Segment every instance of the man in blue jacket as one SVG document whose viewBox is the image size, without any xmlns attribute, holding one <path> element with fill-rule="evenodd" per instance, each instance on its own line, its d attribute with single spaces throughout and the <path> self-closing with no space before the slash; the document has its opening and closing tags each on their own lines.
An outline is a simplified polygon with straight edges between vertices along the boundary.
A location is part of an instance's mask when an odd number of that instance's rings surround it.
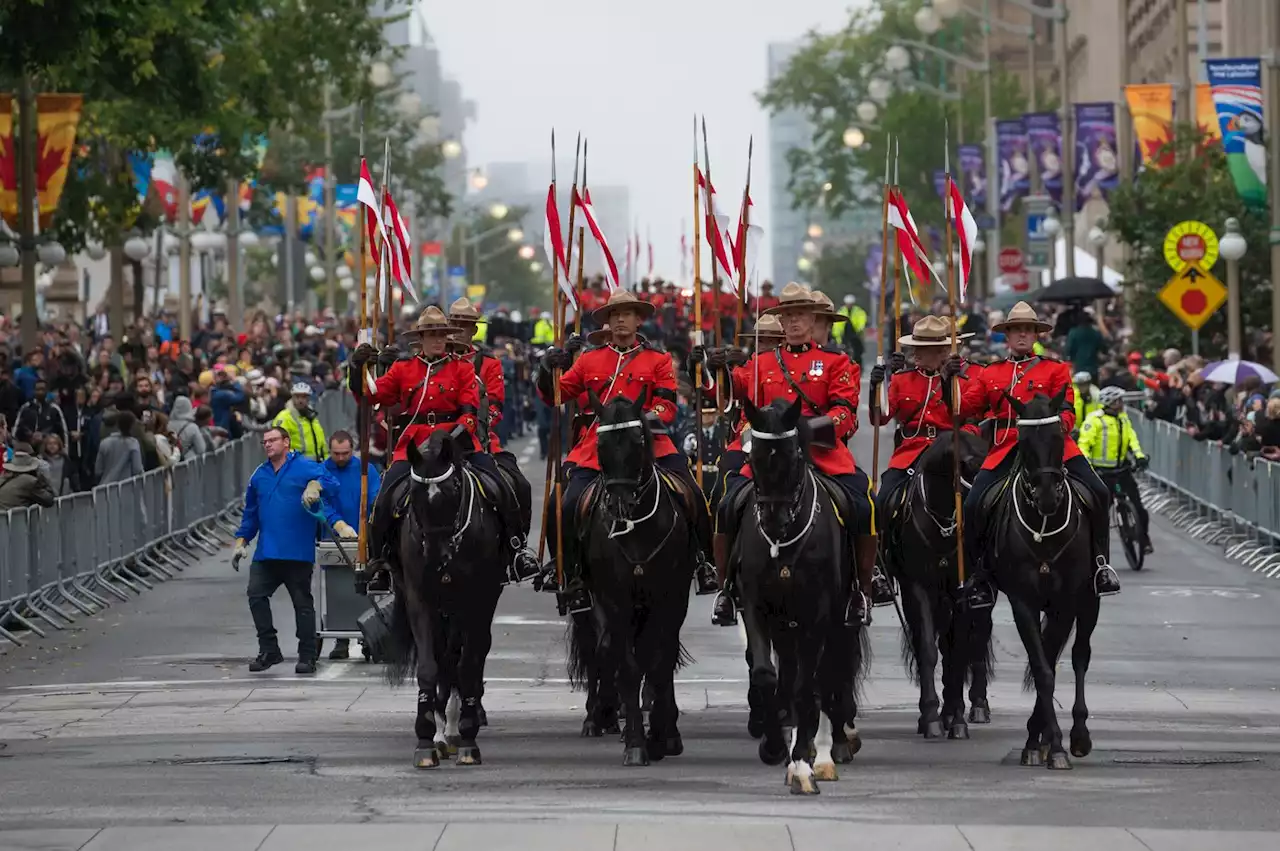
<svg viewBox="0 0 1280 851">
<path fill-rule="evenodd" d="M 314 565 L 317 521 L 308 509 L 321 502 L 324 518 L 342 538 L 356 538 L 356 531 L 338 515 L 335 500 L 339 483 L 318 463 L 290 450 L 289 435 L 281 428 L 273 426 L 264 431 L 262 441 L 267 460 L 256 469 L 246 489 L 242 521 L 237 531 L 232 565 L 235 570 L 248 551 L 248 542 L 257 536 L 258 541 L 250 568 L 247 596 L 259 643 L 259 654 L 249 665 L 250 671 L 259 672 L 283 661 L 270 608 L 270 597 L 283 584 L 294 605 L 298 643 L 298 661 L 294 671 L 299 674 L 315 674 L 318 649 L 315 606 L 311 589 L 311 573 Z"/>
<path fill-rule="evenodd" d="M 360 463 L 353 463 L 354 451 L 354 440 L 350 433 L 340 429 L 331 435 L 329 441 L 329 457 L 321 464 L 338 483 L 336 505 L 338 513 L 343 522 L 354 528 L 359 528 L 361 479 Z M 371 512 L 381 484 L 380 475 L 376 466 L 370 463 L 368 477 L 368 496 L 365 508 L 366 516 Z M 349 639 L 339 638 L 327 657 L 331 660 L 349 659 Z"/>
</svg>

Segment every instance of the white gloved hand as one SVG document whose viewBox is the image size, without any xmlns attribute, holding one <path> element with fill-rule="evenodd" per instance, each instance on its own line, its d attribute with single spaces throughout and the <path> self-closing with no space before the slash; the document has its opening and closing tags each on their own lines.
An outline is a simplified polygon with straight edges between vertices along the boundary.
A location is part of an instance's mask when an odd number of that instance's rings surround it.
<svg viewBox="0 0 1280 851">
<path fill-rule="evenodd" d="M 333 529 L 341 539 L 348 540 L 356 539 L 358 536 L 357 531 L 343 520 L 338 520 L 333 525 Z"/>
<path fill-rule="evenodd" d="M 246 540 L 239 537 L 236 541 L 231 563 L 234 570 L 239 571 L 239 564 L 247 554 L 248 550 L 248 545 Z"/>
<path fill-rule="evenodd" d="M 309 508 L 314 506 L 320 500 L 321 494 L 321 485 L 317 480 L 311 480 L 303 491 L 302 500 L 303 505 Z"/>
</svg>

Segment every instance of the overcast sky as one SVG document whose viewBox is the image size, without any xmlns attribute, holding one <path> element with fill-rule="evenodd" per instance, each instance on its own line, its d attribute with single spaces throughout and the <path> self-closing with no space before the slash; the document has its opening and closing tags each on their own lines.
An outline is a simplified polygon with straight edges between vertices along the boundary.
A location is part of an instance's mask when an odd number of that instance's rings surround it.
<svg viewBox="0 0 1280 851">
<path fill-rule="evenodd" d="M 476 101 L 479 120 L 466 132 L 469 166 L 501 161 L 546 160 L 551 126 L 557 130 L 560 177 L 571 174 L 573 137 L 580 130 L 590 137 L 590 183 L 626 184 L 630 189 L 632 215 L 651 230 L 657 273 L 678 275 L 681 221 L 691 228 L 692 118 L 695 112 L 706 115 L 713 178 L 722 207 L 736 218 L 745 176 L 748 137 L 755 134 L 752 223 L 766 228 L 761 268 L 771 269 L 767 115 L 754 98 L 766 83 L 766 45 L 801 37 L 809 28 L 834 29 L 846 23 L 851 0 L 541 0 L 475 0 L 469 2 L 422 0 L 424 19 L 442 55 L 445 73 L 460 81 L 465 97 Z M 621 265 L 626 234 L 606 234 Z"/>
</svg>

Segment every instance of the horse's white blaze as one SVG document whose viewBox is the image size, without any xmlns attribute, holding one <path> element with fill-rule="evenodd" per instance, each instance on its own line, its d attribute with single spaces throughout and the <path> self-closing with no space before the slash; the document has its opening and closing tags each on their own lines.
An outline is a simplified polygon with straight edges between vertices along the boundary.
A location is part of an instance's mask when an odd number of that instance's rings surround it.
<svg viewBox="0 0 1280 851">
<path fill-rule="evenodd" d="M 427 490 L 428 499 L 433 499 L 440 493 L 440 489 L 438 485 L 434 484 L 429 484 Z"/>
<path fill-rule="evenodd" d="M 831 755 L 831 751 L 833 744 L 833 735 L 830 721 L 825 713 L 820 713 L 819 724 L 815 740 L 816 757 L 814 767 L 814 774 L 817 780 L 825 780 L 830 781 L 838 779 L 837 770 Z"/>
<path fill-rule="evenodd" d="M 460 696 L 459 692 L 456 688 L 451 691 L 450 697 L 446 706 L 446 736 L 451 737 L 459 737 L 460 703 Z"/>
</svg>

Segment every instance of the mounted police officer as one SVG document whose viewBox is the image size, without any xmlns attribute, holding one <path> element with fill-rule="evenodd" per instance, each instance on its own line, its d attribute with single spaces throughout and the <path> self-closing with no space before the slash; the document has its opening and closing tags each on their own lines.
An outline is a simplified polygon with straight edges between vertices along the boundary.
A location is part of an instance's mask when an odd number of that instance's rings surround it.
<svg viewBox="0 0 1280 851">
<path fill-rule="evenodd" d="M 379 360 L 388 368 L 379 378 L 369 376 L 367 386 L 364 367 L 376 356 L 373 346 L 364 342 L 353 351 L 349 383 L 357 398 L 367 393 L 372 403 L 383 405 L 401 404 L 402 412 L 396 424 L 400 434 L 394 450 L 393 461 L 384 474 L 370 524 L 370 590 L 390 590 L 388 560 L 396 499 L 412 467 L 407 459 L 407 445 L 424 443 L 435 430 L 452 431 L 460 425 L 466 432 L 461 446 L 472 466 L 487 473 L 498 482 L 503 481 L 493 458 L 482 451 L 476 438 L 480 399 L 476 372 L 470 360 L 453 358 L 447 351 L 449 336 L 461 330 L 434 304 L 423 311 L 410 334 L 416 335 L 418 350 L 411 358 L 399 359 L 399 350 L 392 345 L 383 350 Z M 504 540 L 520 539 L 520 518 L 513 494 L 505 491 L 494 496 L 504 528 Z"/>
<path fill-rule="evenodd" d="M 870 598 L 875 559 L 873 491 L 866 473 L 858 469 L 845 441 L 856 431 L 861 372 L 844 353 L 828 351 L 813 342 L 816 314 L 826 309 L 804 286 L 790 282 L 781 292 L 778 305 L 767 312 L 779 316 L 786 342 L 748 366 L 754 371 L 758 365 L 758 381 L 754 378 L 748 397 L 759 408 L 781 399 L 791 404 L 799 398 L 807 418 L 828 418 L 834 435 L 830 446 L 810 444 L 810 455 L 814 467 L 839 485 L 848 497 L 853 515 L 843 520 L 852 542 L 858 574 L 846 618 L 851 623 L 870 623 Z M 715 553 L 726 583 L 713 608 L 713 623 L 724 626 L 737 623 L 733 589 L 732 535 L 738 519 L 734 505 L 736 492 L 746 484 L 746 473 L 729 474 L 720 508 Z"/>
<path fill-rule="evenodd" d="M 502 420 L 506 394 L 504 371 L 501 363 L 485 345 L 476 342 L 483 318 L 467 298 L 459 298 L 449 307 L 448 320 L 460 329 L 450 347 L 453 358 L 471 361 L 477 375 L 477 388 L 481 398 L 477 414 L 479 443 L 491 455 L 513 489 L 520 515 L 520 533 L 507 542 L 514 553 L 510 574 L 517 582 L 536 576 L 540 570 L 536 557 L 528 548 L 526 542 L 531 527 L 532 491 L 530 484 L 521 472 L 514 454 L 504 449 L 499 436 L 499 424 Z"/>
<path fill-rule="evenodd" d="M 564 370 L 559 382 L 562 400 L 576 402 L 581 411 L 589 407 L 589 389 L 604 403 L 621 396 L 633 399 L 642 398 L 652 434 L 656 466 L 680 479 L 689 492 L 696 495 L 694 510 L 702 509 L 693 519 L 701 551 L 695 573 L 699 593 L 712 593 L 716 590 L 715 570 L 703 555 L 709 550 L 711 525 L 705 501 L 692 478 L 687 459 L 680 453 L 667 432 L 677 416 L 676 384 L 670 355 L 636 335 L 640 323 L 653 314 L 654 306 L 623 289 L 612 293 L 605 304 L 594 311 L 595 322 L 610 325 L 610 344 L 583 351 L 584 340 L 572 334 L 564 349 L 550 348 L 541 361 L 537 390 L 547 404 L 554 404 L 553 369 Z M 563 539 L 566 546 L 564 562 L 564 588 L 557 591 L 560 610 L 574 613 L 589 611 L 593 603 L 584 583 L 577 543 L 576 524 L 578 503 L 588 484 L 598 476 L 596 421 L 593 417 L 580 433 L 566 460 L 567 485 L 562 496 Z M 543 586 L 554 589 L 554 582 Z"/>
<path fill-rule="evenodd" d="M 984 413 L 994 419 L 994 436 L 991 449 L 964 502 L 964 526 L 971 534 L 965 534 L 966 563 L 974 566 L 966 602 L 975 609 L 994 605 L 994 590 L 990 582 L 991 568 L 981 561 L 980 534 L 984 524 L 980 505 L 988 489 L 1008 477 L 1015 461 L 1018 436 L 1017 416 L 1004 394 L 1026 403 L 1039 394 L 1051 397 L 1065 390 L 1061 419 L 1065 442 L 1064 467 L 1069 476 L 1089 489 L 1093 504 L 1089 517 L 1095 566 L 1093 584 L 1096 595 L 1103 596 L 1120 592 L 1119 578 L 1109 564 L 1109 492 L 1070 435 L 1075 425 L 1075 397 L 1070 366 L 1049 356 L 1034 354 L 1039 334 L 1051 331 L 1053 326 L 1039 318 L 1028 302 L 1018 302 L 1003 321 L 993 325 L 991 331 L 1005 333 L 1010 355 L 981 369 L 971 368 L 974 379 L 981 383 L 985 398 Z"/>
</svg>

